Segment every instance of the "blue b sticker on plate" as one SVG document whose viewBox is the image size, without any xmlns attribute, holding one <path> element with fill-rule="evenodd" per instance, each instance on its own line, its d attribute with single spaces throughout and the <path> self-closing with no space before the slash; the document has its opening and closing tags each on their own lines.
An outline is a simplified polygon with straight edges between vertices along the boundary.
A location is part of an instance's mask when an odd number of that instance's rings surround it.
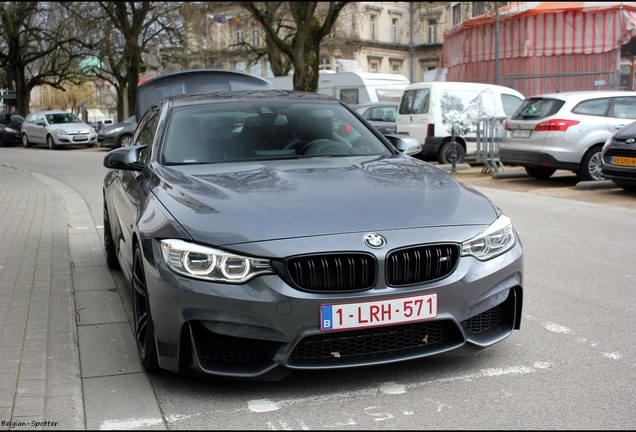
<svg viewBox="0 0 636 432">
<path fill-rule="evenodd" d="M 332 306 L 330 305 L 322 305 L 321 308 L 321 330 L 329 330 L 333 328 L 332 310 Z"/>
</svg>

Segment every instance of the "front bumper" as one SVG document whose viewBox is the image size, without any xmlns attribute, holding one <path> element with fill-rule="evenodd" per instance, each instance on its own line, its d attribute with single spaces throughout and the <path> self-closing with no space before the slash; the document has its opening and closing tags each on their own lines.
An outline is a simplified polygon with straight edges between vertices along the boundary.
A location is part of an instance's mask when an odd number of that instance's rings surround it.
<svg viewBox="0 0 636 432">
<path fill-rule="evenodd" d="M 374 288 L 361 292 L 329 293 L 306 292 L 293 288 L 277 275 L 261 276 L 244 285 L 231 285 L 194 280 L 176 274 L 165 266 L 157 240 L 149 240 L 144 254 L 151 253 L 151 257 L 145 257 L 146 277 L 158 351 L 159 365 L 167 370 L 240 378 L 259 378 L 282 369 L 325 369 L 362 366 L 409 360 L 449 351 L 467 344 L 486 347 L 504 339 L 520 326 L 522 299 L 522 247 L 519 241 L 505 254 L 485 262 L 469 257 L 462 257 L 451 275 L 437 281 L 400 287 L 390 287 L 385 284 L 383 271 L 379 272 Z M 370 301 L 433 293 L 438 295 L 438 315 L 434 319 L 376 327 L 326 332 L 320 330 L 320 307 L 324 304 Z"/>
<path fill-rule="evenodd" d="M 65 135 L 51 134 L 54 138 L 55 144 L 59 146 L 72 145 L 95 145 L 97 142 L 97 134 L 90 133 L 92 134 Z"/>
</svg>

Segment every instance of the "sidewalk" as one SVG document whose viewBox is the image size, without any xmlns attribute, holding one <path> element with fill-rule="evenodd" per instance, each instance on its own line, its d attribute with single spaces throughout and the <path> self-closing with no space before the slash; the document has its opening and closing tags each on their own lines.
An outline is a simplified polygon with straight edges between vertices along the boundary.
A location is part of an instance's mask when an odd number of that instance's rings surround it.
<svg viewBox="0 0 636 432">
<path fill-rule="evenodd" d="M 139 361 L 129 320 L 117 284 L 105 263 L 101 239 L 101 227 L 95 225 L 84 199 L 71 188 L 49 177 L 0 164 L 0 430 L 164 429 L 165 425 L 148 379 Z"/>
</svg>

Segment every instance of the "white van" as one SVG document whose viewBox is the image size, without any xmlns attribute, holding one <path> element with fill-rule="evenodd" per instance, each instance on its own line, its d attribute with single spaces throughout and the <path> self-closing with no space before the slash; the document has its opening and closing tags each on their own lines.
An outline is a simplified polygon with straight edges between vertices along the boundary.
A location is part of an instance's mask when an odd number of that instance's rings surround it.
<svg viewBox="0 0 636 432">
<path fill-rule="evenodd" d="M 520 92 L 507 87 L 490 84 L 463 82 L 451 82 L 422 82 L 409 85 L 403 93 L 397 115 L 396 132 L 416 137 L 424 149 L 417 157 L 427 160 L 436 160 L 444 164 L 451 162 L 450 154 L 452 149 L 451 140 L 451 126 L 453 122 L 465 126 L 467 132 L 456 137 L 457 147 L 457 163 L 463 162 L 466 155 L 474 155 L 476 151 L 476 127 L 479 119 L 486 116 L 505 117 L 512 115 L 521 104 L 525 97 Z"/>
<path fill-rule="evenodd" d="M 355 105 L 373 102 L 399 102 L 403 92 L 410 82 L 405 76 L 397 74 L 388 74 L 357 72 L 345 72 L 319 71 L 318 93 L 333 96 L 350 105 Z M 272 84 L 274 90 L 293 90 L 293 74 L 282 77 L 276 77 L 268 79 Z"/>
</svg>

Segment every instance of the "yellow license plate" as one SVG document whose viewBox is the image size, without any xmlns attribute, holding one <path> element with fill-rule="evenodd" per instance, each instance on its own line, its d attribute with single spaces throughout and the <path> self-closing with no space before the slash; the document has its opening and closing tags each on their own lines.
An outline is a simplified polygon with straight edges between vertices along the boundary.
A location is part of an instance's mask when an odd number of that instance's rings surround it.
<svg viewBox="0 0 636 432">
<path fill-rule="evenodd" d="M 636 167 L 636 158 L 626 157 L 613 156 L 611 162 L 614 165 L 628 166 L 632 166 Z"/>
</svg>

